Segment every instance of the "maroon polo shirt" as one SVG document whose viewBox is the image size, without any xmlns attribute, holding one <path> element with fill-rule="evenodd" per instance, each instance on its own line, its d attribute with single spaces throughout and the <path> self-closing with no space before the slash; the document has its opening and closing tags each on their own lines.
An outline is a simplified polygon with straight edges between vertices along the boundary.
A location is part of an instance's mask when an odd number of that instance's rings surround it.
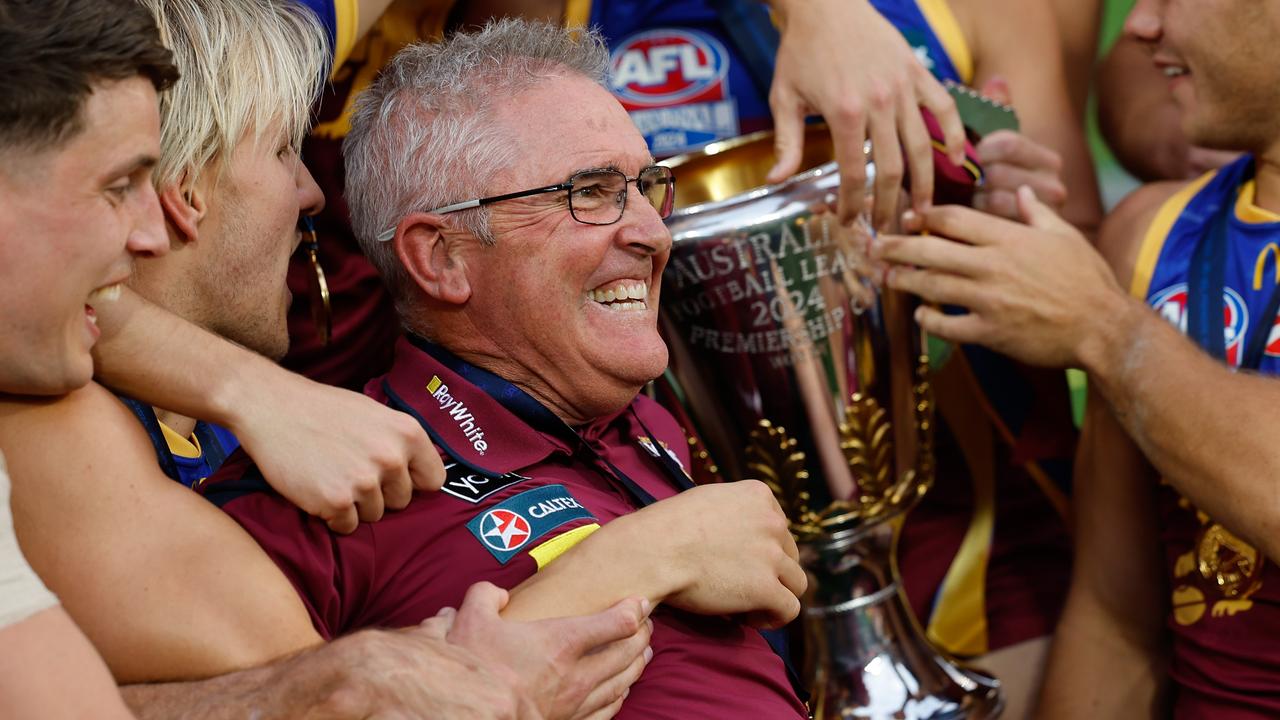
<svg viewBox="0 0 1280 720">
<path fill-rule="evenodd" d="M 345 536 L 337 535 L 266 488 L 246 462 L 234 463 L 207 484 L 207 493 L 253 535 L 294 583 L 321 634 L 328 639 L 365 627 L 411 627 L 446 606 L 459 606 L 469 585 L 482 580 L 510 589 L 538 571 L 540 564 L 609 521 L 640 508 L 645 501 L 671 497 L 679 490 L 688 461 L 685 439 L 674 419 L 656 403 L 641 395 L 623 411 L 574 430 L 514 386 L 419 339 L 400 340 L 391 372 L 365 388 L 369 395 L 416 416 L 440 448 L 448 469 L 444 491 L 416 495 L 407 508 Z M 654 612 L 653 659 L 629 694 L 620 718 L 797 718 L 807 713 L 791 688 L 784 665 L 756 630 L 732 621 L 660 607 Z M 707 518 L 710 527 L 733 519 Z"/>
</svg>

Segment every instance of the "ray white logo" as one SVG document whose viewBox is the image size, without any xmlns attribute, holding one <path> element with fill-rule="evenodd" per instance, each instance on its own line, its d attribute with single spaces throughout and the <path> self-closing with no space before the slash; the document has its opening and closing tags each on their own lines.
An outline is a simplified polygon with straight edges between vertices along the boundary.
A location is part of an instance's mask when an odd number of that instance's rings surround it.
<svg viewBox="0 0 1280 720">
<path fill-rule="evenodd" d="M 434 375 L 426 387 L 430 395 L 438 401 L 441 410 L 453 418 L 459 428 L 478 454 L 483 455 L 487 452 L 488 445 L 483 430 L 477 423 L 475 418 L 462 401 L 452 396 L 449 392 L 449 387 L 441 381 L 439 377 Z"/>
</svg>

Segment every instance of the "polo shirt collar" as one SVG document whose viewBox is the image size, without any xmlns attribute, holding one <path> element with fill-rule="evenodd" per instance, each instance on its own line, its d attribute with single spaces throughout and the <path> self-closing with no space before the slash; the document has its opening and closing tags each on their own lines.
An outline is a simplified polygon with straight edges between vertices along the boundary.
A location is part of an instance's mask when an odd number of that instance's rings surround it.
<svg viewBox="0 0 1280 720">
<path fill-rule="evenodd" d="M 390 402 L 417 418 L 433 441 L 454 459 L 476 471 L 496 476 L 538 463 L 556 452 L 572 454 L 579 441 L 576 433 L 550 410 L 518 387 L 495 374 L 466 362 L 439 345 L 415 335 L 409 335 L 397 342 L 393 367 L 381 382 Z"/>
</svg>

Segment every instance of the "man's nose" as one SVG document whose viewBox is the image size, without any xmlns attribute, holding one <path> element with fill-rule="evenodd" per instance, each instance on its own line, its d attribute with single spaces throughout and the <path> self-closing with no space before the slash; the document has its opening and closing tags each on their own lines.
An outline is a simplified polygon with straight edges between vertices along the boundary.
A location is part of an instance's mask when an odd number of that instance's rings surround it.
<svg viewBox="0 0 1280 720">
<path fill-rule="evenodd" d="M 325 206 L 326 202 L 323 192 L 304 163 L 299 159 L 296 181 L 298 193 L 300 214 L 306 216 L 317 215 Z"/>
<path fill-rule="evenodd" d="M 1138 0 L 1125 20 L 1124 29 L 1125 34 L 1140 41 L 1155 42 L 1159 40 L 1162 32 L 1160 13 L 1163 0 Z"/>
<path fill-rule="evenodd" d="M 132 255 L 138 256 L 157 257 L 166 254 L 169 249 L 169 243 L 159 199 L 153 187 L 147 182 L 145 189 L 137 195 L 137 206 L 134 211 L 134 221 L 126 242 L 126 250 Z"/>
<path fill-rule="evenodd" d="M 618 240 L 629 249 L 647 255 L 653 255 L 663 253 L 669 250 L 672 244 L 672 238 L 657 209 L 650 203 L 646 197 L 633 188 L 629 194 L 619 229 Z"/>
</svg>

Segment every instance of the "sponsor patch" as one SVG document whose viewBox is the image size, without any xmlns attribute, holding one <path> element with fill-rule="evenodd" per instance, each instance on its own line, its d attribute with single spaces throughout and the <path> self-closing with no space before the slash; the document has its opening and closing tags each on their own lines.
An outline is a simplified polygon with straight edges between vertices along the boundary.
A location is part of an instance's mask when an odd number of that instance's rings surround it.
<svg viewBox="0 0 1280 720">
<path fill-rule="evenodd" d="M 473 471 L 459 463 L 445 464 L 446 478 L 441 490 L 446 493 L 470 503 L 475 504 L 505 488 L 532 478 L 514 473 L 507 473 L 500 476 L 493 476 Z"/>
<path fill-rule="evenodd" d="M 1223 315 L 1226 362 L 1233 367 L 1238 367 L 1242 360 L 1242 349 L 1248 322 L 1248 310 L 1242 297 L 1234 289 L 1227 287 L 1223 293 Z M 1188 326 L 1188 287 L 1186 283 L 1178 283 L 1156 293 L 1149 304 L 1162 317 L 1172 324 L 1185 336 Z"/>
<path fill-rule="evenodd" d="M 439 404 L 440 410 L 449 416 L 456 423 L 466 439 L 471 443 L 474 450 L 480 455 L 484 456 L 488 448 L 484 432 L 477 420 L 464 403 L 459 399 L 452 396 L 447 385 L 437 376 L 433 375 L 431 380 L 426 386 L 426 390 Z"/>
<path fill-rule="evenodd" d="M 498 561 L 504 565 L 524 548 L 532 546 L 537 540 L 556 528 L 574 520 L 595 518 L 569 492 L 563 485 L 555 484 L 532 489 L 507 499 L 473 518 L 466 527 Z"/>
<path fill-rule="evenodd" d="M 611 87 L 656 155 L 668 155 L 699 147 L 713 141 L 739 135 L 738 107 L 729 90 L 728 76 L 730 55 L 723 44 L 709 34 L 690 29 L 662 28 L 638 33 L 621 41 L 611 53 Z"/>
</svg>

